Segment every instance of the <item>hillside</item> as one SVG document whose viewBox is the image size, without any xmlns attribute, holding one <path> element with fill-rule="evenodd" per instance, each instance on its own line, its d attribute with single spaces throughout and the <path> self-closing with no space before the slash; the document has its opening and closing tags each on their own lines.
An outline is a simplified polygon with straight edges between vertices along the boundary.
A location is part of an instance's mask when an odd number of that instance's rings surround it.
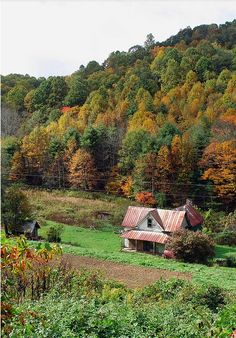
<svg viewBox="0 0 236 338">
<path fill-rule="evenodd" d="M 187 28 L 163 42 L 156 42 L 150 33 L 143 46 L 136 45 L 130 48 L 128 52 L 113 51 L 102 65 L 93 60 L 70 75 L 36 79 L 28 75 L 10 74 L 2 77 L 2 130 L 3 138 L 2 167 L 3 183 L 10 181 L 21 181 L 29 185 L 56 188 L 70 187 L 95 191 L 105 191 L 109 193 L 134 198 L 139 201 L 149 195 L 148 203 L 157 203 L 160 207 L 181 205 L 186 198 L 190 198 L 203 209 L 211 207 L 230 211 L 234 209 L 236 193 L 235 184 L 236 157 L 235 136 L 236 112 L 236 20 L 220 25 L 203 25 L 193 28 Z"/>
</svg>

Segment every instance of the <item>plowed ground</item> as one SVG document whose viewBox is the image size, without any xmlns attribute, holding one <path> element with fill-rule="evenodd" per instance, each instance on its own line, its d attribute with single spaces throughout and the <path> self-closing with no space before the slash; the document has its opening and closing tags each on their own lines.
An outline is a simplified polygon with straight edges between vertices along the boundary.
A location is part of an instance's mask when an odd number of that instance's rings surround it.
<svg viewBox="0 0 236 338">
<path fill-rule="evenodd" d="M 165 270 L 153 268 L 149 268 L 138 266 L 129 265 L 96 259 L 87 257 L 70 255 L 71 254 L 64 254 L 63 261 L 67 262 L 72 268 L 79 270 L 85 268 L 90 270 L 92 269 L 100 272 L 108 279 L 112 279 L 124 283 L 127 287 L 134 288 L 138 288 L 146 286 L 153 283 L 161 278 L 167 279 L 174 278 L 189 280 L 191 279 L 191 273 L 184 273 Z"/>
</svg>

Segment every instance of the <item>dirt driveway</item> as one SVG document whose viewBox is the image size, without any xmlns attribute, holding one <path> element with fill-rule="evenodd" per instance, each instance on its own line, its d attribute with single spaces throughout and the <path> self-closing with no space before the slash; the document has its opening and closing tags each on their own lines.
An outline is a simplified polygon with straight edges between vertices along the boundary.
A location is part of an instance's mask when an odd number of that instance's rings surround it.
<svg viewBox="0 0 236 338">
<path fill-rule="evenodd" d="M 85 257 L 81 256 L 76 256 L 68 254 L 64 254 L 62 259 L 70 264 L 72 268 L 79 269 L 84 268 L 98 270 L 102 272 L 106 278 L 116 280 L 123 283 L 127 286 L 131 288 L 141 287 L 146 286 L 156 281 L 161 278 L 178 278 L 187 280 L 191 279 L 191 273 L 184 273 L 165 270 L 153 268 L 147 268 L 139 266 L 128 265 L 109 261 L 101 260 L 94 258 Z"/>
</svg>

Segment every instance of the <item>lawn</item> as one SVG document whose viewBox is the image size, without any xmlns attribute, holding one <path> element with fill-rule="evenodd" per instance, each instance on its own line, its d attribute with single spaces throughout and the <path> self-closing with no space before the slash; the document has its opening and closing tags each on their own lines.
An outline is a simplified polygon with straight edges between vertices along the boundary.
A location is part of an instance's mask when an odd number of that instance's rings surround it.
<svg viewBox="0 0 236 338">
<path fill-rule="evenodd" d="M 233 255 L 236 256 L 236 247 L 220 245 L 217 245 L 216 248 L 216 258 L 225 258 L 229 255 Z"/>
<path fill-rule="evenodd" d="M 121 241 L 119 234 L 109 231 L 101 231 L 75 227 L 66 225 L 62 237 L 62 245 L 64 253 L 70 253 L 75 255 L 88 256 L 133 265 L 137 265 L 182 272 L 190 272 L 192 275 L 193 282 L 204 285 L 210 283 L 236 292 L 236 269 L 216 266 L 210 267 L 204 265 L 183 263 L 172 260 L 167 260 L 159 256 L 154 256 L 141 253 L 133 253 L 121 252 Z M 217 246 L 216 254 L 216 258 L 222 258 L 229 253 L 236 252 L 236 248 L 224 246 Z M 40 235 L 44 236 L 48 227 L 56 223 L 47 220 L 45 227 L 44 225 L 40 231 Z"/>
<path fill-rule="evenodd" d="M 70 244 L 71 246 L 78 247 L 82 249 L 88 249 L 92 251 L 105 252 L 119 252 L 121 247 L 121 239 L 118 234 L 111 231 L 101 231 L 94 229 L 89 229 L 78 227 L 65 225 L 64 230 L 62 234 L 62 244 Z M 46 223 L 39 231 L 39 235 L 45 237 L 47 230 L 50 226 L 58 224 L 52 221 L 46 221 Z"/>
</svg>

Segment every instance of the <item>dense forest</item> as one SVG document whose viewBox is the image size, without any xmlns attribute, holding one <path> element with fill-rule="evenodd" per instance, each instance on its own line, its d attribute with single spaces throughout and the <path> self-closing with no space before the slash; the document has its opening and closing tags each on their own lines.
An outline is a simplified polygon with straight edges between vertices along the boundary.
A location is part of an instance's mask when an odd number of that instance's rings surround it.
<svg viewBox="0 0 236 338">
<path fill-rule="evenodd" d="M 50 187 L 70 187 L 88 190 L 102 190 L 114 194 L 122 195 L 152 204 L 158 203 L 159 207 L 180 205 L 186 198 L 190 198 L 202 208 L 209 207 L 231 210 L 235 207 L 236 187 L 236 142 L 235 138 L 236 114 L 236 20 L 220 25 L 202 25 L 192 29 L 188 27 L 163 42 L 156 42 L 153 35 L 149 33 L 143 46 L 139 45 L 133 46 L 126 52 L 115 51 L 101 64 L 92 60 L 85 66 L 81 65 L 73 74 L 66 76 L 52 76 L 46 79 L 32 77 L 28 75 L 10 74 L 2 77 L 1 84 L 2 100 L 2 170 L 3 180 L 18 181 L 31 185 Z"/>
</svg>

